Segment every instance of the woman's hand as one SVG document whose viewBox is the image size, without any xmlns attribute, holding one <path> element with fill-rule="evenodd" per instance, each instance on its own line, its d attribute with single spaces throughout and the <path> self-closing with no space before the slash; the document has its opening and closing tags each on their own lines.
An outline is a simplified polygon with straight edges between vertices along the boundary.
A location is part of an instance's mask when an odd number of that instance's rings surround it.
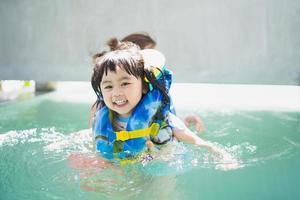
<svg viewBox="0 0 300 200">
<path fill-rule="evenodd" d="M 194 125 L 196 129 L 197 132 L 203 132 L 205 130 L 204 125 L 200 117 L 196 115 L 189 115 L 185 117 L 184 120 L 185 125 L 188 127 L 191 125 Z"/>
</svg>

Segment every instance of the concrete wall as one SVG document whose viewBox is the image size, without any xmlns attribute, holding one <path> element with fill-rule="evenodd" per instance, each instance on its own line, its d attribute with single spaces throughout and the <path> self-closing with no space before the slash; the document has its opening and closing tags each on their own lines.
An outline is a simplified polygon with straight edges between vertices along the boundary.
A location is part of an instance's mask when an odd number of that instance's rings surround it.
<svg viewBox="0 0 300 200">
<path fill-rule="evenodd" d="M 39 0 L 0 0 L 0 80 L 11 79 L 32 79 L 40 81 L 55 80 L 89 80 L 91 72 L 90 60 L 91 55 L 102 49 L 106 40 L 112 36 L 122 37 L 132 32 L 145 31 L 151 34 L 158 41 L 158 48 L 166 55 L 168 64 L 174 72 L 174 82 L 230 83 L 253 84 L 283 84 L 300 85 L 300 0 L 174 0 Z"/>
</svg>

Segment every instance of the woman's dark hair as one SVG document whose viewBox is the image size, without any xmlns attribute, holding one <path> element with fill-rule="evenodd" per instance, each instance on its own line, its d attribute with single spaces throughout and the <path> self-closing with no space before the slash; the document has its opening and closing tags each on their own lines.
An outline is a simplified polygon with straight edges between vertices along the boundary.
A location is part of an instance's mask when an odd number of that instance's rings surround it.
<svg viewBox="0 0 300 200">
<path fill-rule="evenodd" d="M 92 76 L 91 81 L 92 86 L 98 98 L 96 104 L 98 107 L 104 105 L 102 94 L 100 86 L 104 73 L 107 74 L 109 70 L 115 72 L 117 67 L 120 67 L 127 72 L 127 73 L 143 80 L 143 84 L 146 84 L 143 77 L 146 77 L 153 86 L 153 87 L 159 89 L 163 95 L 164 99 L 164 104 L 169 104 L 170 100 L 166 90 L 165 85 L 164 76 L 160 77 L 163 79 L 161 84 L 156 78 L 152 72 L 144 68 L 144 62 L 138 46 L 130 42 L 119 42 L 116 38 L 112 38 L 107 43 L 111 50 L 112 51 L 99 53 L 94 56 L 94 67 Z"/>
<path fill-rule="evenodd" d="M 139 32 L 141 33 L 133 33 L 126 36 L 122 39 L 121 38 L 120 42 L 116 39 L 118 38 L 111 38 L 107 43 L 110 49 L 110 51 L 117 49 L 115 48 L 121 49 L 128 48 L 128 44 L 126 45 L 121 45 L 125 42 L 130 42 L 136 45 L 141 49 L 150 49 L 155 48 L 156 44 L 156 42 L 148 33 L 144 32 Z M 95 64 L 96 60 L 97 59 L 106 53 L 106 51 L 103 51 L 103 52 L 95 54 L 92 58 L 93 58 L 93 64 Z"/>
<path fill-rule="evenodd" d="M 131 42 L 137 45 L 142 49 L 146 49 L 146 48 L 150 49 L 155 48 L 156 44 L 155 40 L 152 38 L 151 38 L 149 34 L 145 33 L 134 33 L 127 36 L 122 39 L 121 38 L 121 42 Z"/>
</svg>

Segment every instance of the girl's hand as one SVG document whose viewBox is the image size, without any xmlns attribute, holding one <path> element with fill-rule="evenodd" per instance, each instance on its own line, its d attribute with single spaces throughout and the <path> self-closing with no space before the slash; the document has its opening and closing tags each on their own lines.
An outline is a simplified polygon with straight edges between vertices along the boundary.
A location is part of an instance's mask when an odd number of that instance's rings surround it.
<svg viewBox="0 0 300 200">
<path fill-rule="evenodd" d="M 154 145 L 152 141 L 151 140 L 147 140 L 146 143 L 146 145 L 149 151 L 153 150 L 154 149 Z"/>
</svg>

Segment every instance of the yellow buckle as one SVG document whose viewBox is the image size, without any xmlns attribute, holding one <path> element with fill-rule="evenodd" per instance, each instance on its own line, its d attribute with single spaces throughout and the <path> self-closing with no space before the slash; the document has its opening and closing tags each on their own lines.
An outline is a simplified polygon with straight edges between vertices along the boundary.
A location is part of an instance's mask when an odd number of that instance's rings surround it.
<svg viewBox="0 0 300 200">
<path fill-rule="evenodd" d="M 149 127 L 144 129 L 135 130 L 131 131 L 120 131 L 116 132 L 116 140 L 125 141 L 129 139 L 139 138 L 141 137 L 145 137 L 151 135 L 155 136 L 157 135 L 160 128 L 160 125 L 157 123 L 151 123 L 153 124 Z"/>
</svg>

